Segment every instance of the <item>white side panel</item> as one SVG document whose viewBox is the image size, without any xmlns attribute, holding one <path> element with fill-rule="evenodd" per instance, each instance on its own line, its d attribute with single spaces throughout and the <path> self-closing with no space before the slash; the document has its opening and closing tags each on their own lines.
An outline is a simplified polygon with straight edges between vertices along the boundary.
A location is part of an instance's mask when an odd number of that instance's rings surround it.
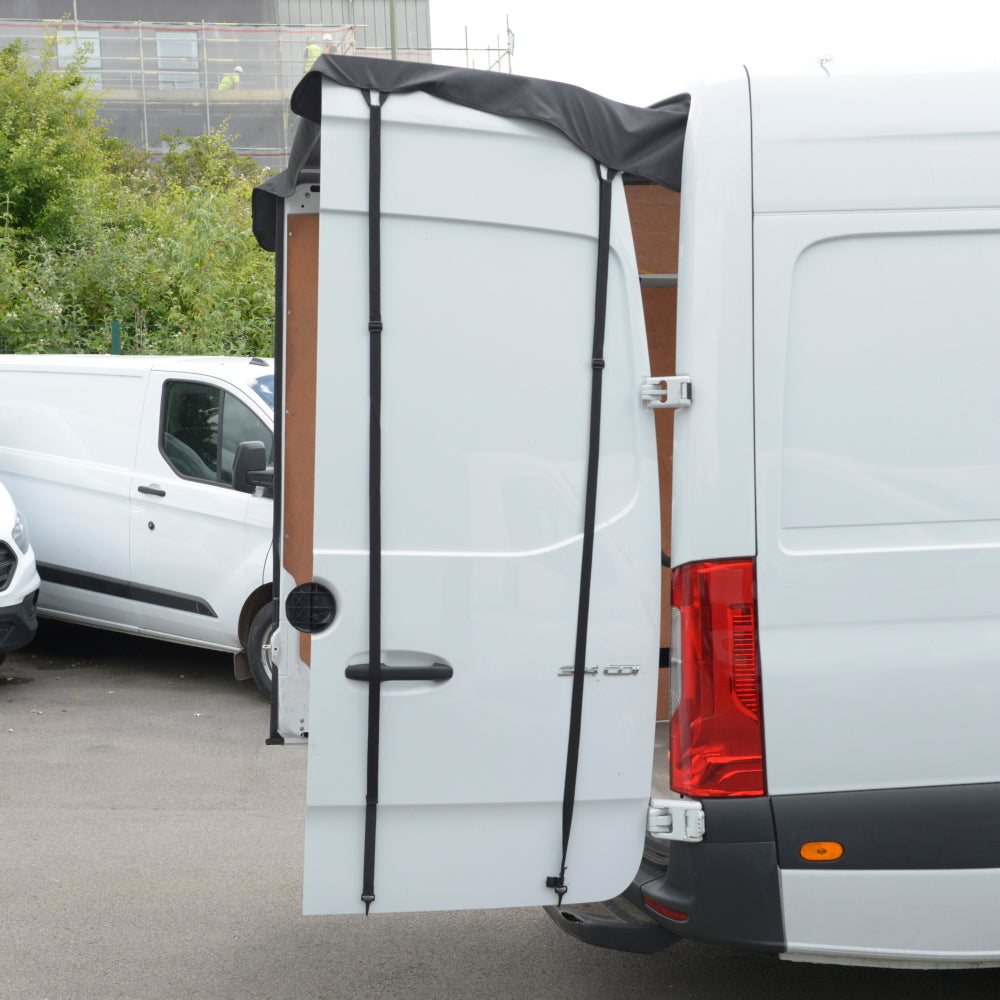
<svg viewBox="0 0 1000 1000">
<path fill-rule="evenodd" d="M 264 498 L 180 474 L 161 448 L 161 415 L 164 387 L 170 380 L 211 386 L 242 402 L 267 430 L 271 430 L 271 413 L 248 392 L 230 382 L 163 366 L 149 377 L 131 495 L 131 581 L 138 586 L 171 593 L 175 598 L 138 601 L 138 625 L 144 634 L 235 651 L 240 648 L 238 628 L 240 614 L 247 597 L 264 582 L 264 568 L 272 538 L 273 502 Z M 152 485 L 162 491 L 162 496 L 139 492 Z"/>
<path fill-rule="evenodd" d="M 993 709 L 1000 695 L 1000 635 L 996 583 L 1000 574 L 1000 412 L 994 374 L 1000 367 L 1000 343 L 994 333 L 1000 298 L 993 276 L 1000 268 L 1000 211 L 942 213 L 853 213 L 760 217 L 756 222 L 758 494 L 761 526 L 758 577 L 768 788 L 772 794 L 997 781 L 1000 776 L 1000 746 Z"/>
<path fill-rule="evenodd" d="M 676 411 L 674 426 L 672 560 L 674 567 L 695 560 L 752 556 L 756 550 L 755 531 L 753 425 L 753 313 L 750 110 L 747 78 L 743 75 L 730 81 L 708 85 L 693 91 L 685 144 L 681 200 L 676 372 L 692 376 L 693 406 Z"/>
<path fill-rule="evenodd" d="M 782 957 L 811 961 L 908 965 L 918 968 L 953 965 L 998 964 L 996 922 L 982 919 L 983 913 L 995 913 L 1000 895 L 1000 869 L 981 870 L 883 871 L 781 871 L 781 886 L 788 953 Z"/>
<path fill-rule="evenodd" d="M 0 371 L 0 474 L 16 503 L 27 515 L 37 562 L 120 584 L 129 579 L 129 493 L 145 379 L 144 372 L 126 361 L 122 374 L 88 372 L 85 358 L 76 366 L 64 362 L 58 371 L 50 363 L 39 369 L 30 359 L 8 358 Z M 131 601 L 96 590 L 50 583 L 42 585 L 38 610 L 131 630 L 136 624 Z"/>
<path fill-rule="evenodd" d="M 755 150 L 754 201 L 756 212 L 796 212 L 963 208 L 997 207 L 996 163 L 1000 160 L 1000 138 L 994 110 L 1000 101 L 1000 75 L 994 72 L 897 74 L 875 77 L 817 72 L 790 85 L 786 78 L 753 78 Z"/>
<path fill-rule="evenodd" d="M 383 140 L 383 591 L 382 653 L 387 664 L 441 661 L 455 668 L 448 682 L 396 682 L 383 684 L 374 910 L 403 910 L 554 903 L 544 879 L 558 872 L 571 679 L 559 671 L 573 661 L 590 394 L 598 185 L 592 161 L 546 128 L 495 118 L 421 95 L 394 95 L 385 105 Z M 361 93 L 324 85 L 314 574 L 338 596 L 339 618 L 312 643 L 305 911 L 361 913 L 368 685 L 344 678 L 345 666 L 368 657 L 368 279 L 367 266 L 368 110 Z M 641 854 L 652 757 L 659 615 L 658 516 L 652 415 L 639 406 L 638 380 L 648 371 L 636 269 L 623 193 L 615 186 L 600 481 L 587 665 L 598 669 L 586 679 L 577 802 L 567 868 L 568 900 L 603 899 L 622 890 L 634 874 Z"/>
</svg>

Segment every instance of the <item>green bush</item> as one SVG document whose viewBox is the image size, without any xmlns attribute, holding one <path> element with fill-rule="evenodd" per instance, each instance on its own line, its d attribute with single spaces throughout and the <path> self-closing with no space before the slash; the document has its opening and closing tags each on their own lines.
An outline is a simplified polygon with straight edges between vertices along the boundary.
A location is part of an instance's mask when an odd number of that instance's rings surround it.
<svg viewBox="0 0 1000 1000">
<path fill-rule="evenodd" d="M 273 350 L 273 259 L 257 246 L 250 229 L 250 192 L 264 175 L 253 160 L 234 153 L 227 122 L 207 136 L 164 136 L 168 151 L 158 161 L 106 133 L 98 115 L 99 97 L 80 72 L 86 51 L 65 69 L 56 68 L 54 36 L 33 63 L 20 40 L 0 51 L 0 350 L 110 350 L 110 322 L 117 319 L 123 327 L 123 349 L 152 353 L 271 354 Z"/>
</svg>

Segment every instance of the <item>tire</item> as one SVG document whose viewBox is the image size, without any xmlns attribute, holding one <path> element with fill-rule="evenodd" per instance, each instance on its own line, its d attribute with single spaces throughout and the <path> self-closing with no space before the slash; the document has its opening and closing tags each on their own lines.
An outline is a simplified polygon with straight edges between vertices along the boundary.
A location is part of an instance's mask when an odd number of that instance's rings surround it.
<svg viewBox="0 0 1000 1000">
<path fill-rule="evenodd" d="M 272 685 L 271 676 L 272 663 L 269 646 L 276 627 L 278 612 L 278 601 L 271 601 L 264 605 L 255 615 L 248 634 L 247 645 L 248 660 L 253 678 L 260 691 L 270 698 Z"/>
</svg>

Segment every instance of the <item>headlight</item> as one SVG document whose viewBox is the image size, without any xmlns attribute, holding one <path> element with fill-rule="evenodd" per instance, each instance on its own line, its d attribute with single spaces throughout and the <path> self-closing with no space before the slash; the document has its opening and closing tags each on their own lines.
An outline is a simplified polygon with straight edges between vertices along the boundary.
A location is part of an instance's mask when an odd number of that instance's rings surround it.
<svg viewBox="0 0 1000 1000">
<path fill-rule="evenodd" d="M 12 537 L 14 541 L 23 554 L 27 553 L 30 543 L 28 530 L 26 522 L 21 514 L 17 512 L 12 532 Z"/>
</svg>

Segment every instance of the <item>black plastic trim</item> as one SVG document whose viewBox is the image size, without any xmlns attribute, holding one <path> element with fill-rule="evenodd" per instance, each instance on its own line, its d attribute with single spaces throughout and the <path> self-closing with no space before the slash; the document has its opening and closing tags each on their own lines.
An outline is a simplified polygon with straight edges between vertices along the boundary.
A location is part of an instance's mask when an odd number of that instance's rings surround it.
<svg viewBox="0 0 1000 1000">
<path fill-rule="evenodd" d="M 284 745 L 285 741 L 279 730 L 279 702 L 278 698 L 279 684 L 279 674 L 277 664 L 272 664 L 271 673 L 270 720 L 270 735 L 265 741 L 265 745 L 272 746 L 279 746 Z"/>
<path fill-rule="evenodd" d="M 18 562 L 18 558 L 15 552 L 4 542 L 0 542 L 0 591 L 6 590 L 14 576 Z"/>
<path fill-rule="evenodd" d="M 219 617 L 209 603 L 202 598 L 160 589 L 43 563 L 37 563 L 37 569 L 43 582 L 66 586 L 134 601 L 173 609 L 213 618 Z"/>
<path fill-rule="evenodd" d="M 556 924 L 569 935 L 587 944 L 619 951 L 642 954 L 653 954 L 681 940 L 651 917 L 646 910 L 623 894 L 606 902 L 544 907 L 545 911 Z"/>
<path fill-rule="evenodd" d="M 37 628 L 36 608 L 38 595 L 37 590 L 29 594 L 18 604 L 10 607 L 0 608 L 0 652 L 4 653 L 13 651 L 26 645 L 34 638 Z"/>
<path fill-rule="evenodd" d="M 647 907 L 646 911 L 674 935 L 738 948 L 777 953 L 786 949 L 781 906 L 779 875 L 773 822 L 768 798 L 702 800 L 707 830 L 702 843 L 671 842 L 669 866 L 661 876 L 640 868 L 641 885 L 633 883 L 632 891 L 640 889 L 642 895 L 669 909 L 688 915 L 686 920 L 674 920 Z"/>
<path fill-rule="evenodd" d="M 905 870 L 998 869 L 997 846 L 1000 842 L 1000 782 L 778 796 L 772 798 L 780 867 L 788 869 Z M 810 862 L 799 856 L 801 844 L 815 841 L 836 841 L 844 846 L 844 855 L 836 861 Z"/>
</svg>

